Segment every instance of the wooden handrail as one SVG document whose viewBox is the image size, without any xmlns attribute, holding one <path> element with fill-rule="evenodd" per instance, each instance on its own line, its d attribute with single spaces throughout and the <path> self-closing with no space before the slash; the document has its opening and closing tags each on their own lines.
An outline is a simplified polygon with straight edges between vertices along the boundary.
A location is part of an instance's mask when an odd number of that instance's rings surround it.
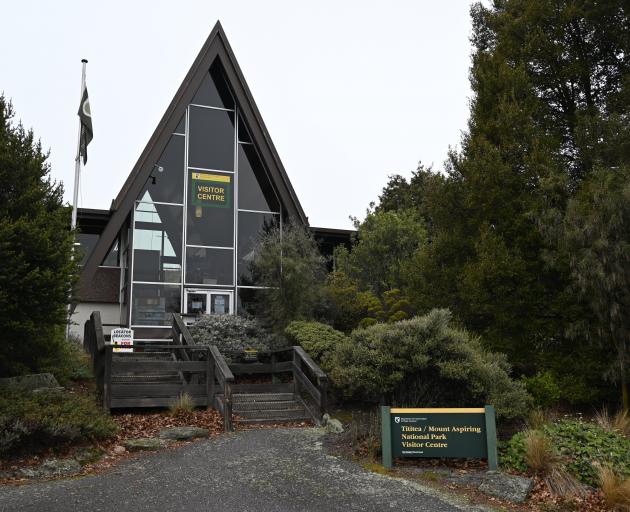
<svg viewBox="0 0 630 512">
<path fill-rule="evenodd" d="M 178 340 L 181 340 L 181 344 L 187 346 L 194 346 L 195 344 L 194 340 L 188 328 L 179 314 L 173 313 L 173 334 L 181 335 L 181 339 L 178 335 Z"/>
<path fill-rule="evenodd" d="M 326 413 L 327 407 L 327 386 L 328 382 L 326 374 L 320 368 L 304 350 L 301 346 L 293 346 L 293 375 L 297 393 L 299 384 L 301 384 L 310 395 L 318 406 L 319 410 L 318 414 L 320 418 Z M 318 382 L 315 383 L 310 380 L 302 368 L 302 363 L 304 363 L 315 377 Z"/>
<path fill-rule="evenodd" d="M 294 346 L 293 348 L 300 358 L 309 368 L 317 378 L 326 378 L 326 375 L 321 369 L 304 350 L 301 346 Z"/>
<path fill-rule="evenodd" d="M 223 356 L 215 345 L 210 346 L 210 356 L 212 357 L 214 364 L 213 363 L 214 373 L 219 383 L 223 388 L 223 401 L 224 427 L 226 432 L 233 431 L 232 414 L 232 387 L 235 379 L 233 374 Z"/>
</svg>

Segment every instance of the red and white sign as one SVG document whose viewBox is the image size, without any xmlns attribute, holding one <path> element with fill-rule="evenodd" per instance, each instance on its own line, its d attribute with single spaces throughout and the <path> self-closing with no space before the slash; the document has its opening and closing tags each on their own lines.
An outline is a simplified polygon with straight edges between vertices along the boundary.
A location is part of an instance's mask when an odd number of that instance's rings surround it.
<svg viewBox="0 0 630 512">
<path fill-rule="evenodd" d="M 133 352 L 133 330 L 126 328 L 116 328 L 111 330 L 111 342 L 113 346 L 113 352 Z"/>
</svg>

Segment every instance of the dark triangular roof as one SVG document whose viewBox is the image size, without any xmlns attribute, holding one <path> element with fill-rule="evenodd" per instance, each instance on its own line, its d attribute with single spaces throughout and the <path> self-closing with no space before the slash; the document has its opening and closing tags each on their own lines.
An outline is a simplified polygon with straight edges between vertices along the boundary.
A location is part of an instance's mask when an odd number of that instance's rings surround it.
<svg viewBox="0 0 630 512">
<path fill-rule="evenodd" d="M 111 207 L 111 216 L 109 221 L 81 272 L 81 283 L 85 284 L 90 282 L 94 273 L 107 254 L 110 247 L 132 209 L 135 201 L 149 178 L 154 164 L 158 159 L 200 85 L 213 63 L 218 59 L 224 69 L 226 79 L 231 87 L 241 114 L 246 123 L 255 144 L 285 207 L 290 215 L 299 219 L 307 226 L 308 221 L 287 175 L 225 34 L 218 20 L 210 34 L 132 170 Z"/>
</svg>

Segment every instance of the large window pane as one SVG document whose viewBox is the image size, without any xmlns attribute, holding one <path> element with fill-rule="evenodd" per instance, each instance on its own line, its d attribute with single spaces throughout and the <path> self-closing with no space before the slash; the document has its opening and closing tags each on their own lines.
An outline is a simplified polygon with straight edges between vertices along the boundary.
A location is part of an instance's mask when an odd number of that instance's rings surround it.
<svg viewBox="0 0 630 512">
<path fill-rule="evenodd" d="M 230 171 L 234 171 L 234 139 L 235 135 L 234 112 L 191 106 L 189 112 L 189 146 L 188 165 L 192 167 Z"/>
<path fill-rule="evenodd" d="M 80 265 L 84 265 L 94 249 L 99 239 L 99 234 L 85 233 L 77 233 L 77 240 L 80 245 L 79 253 L 81 257 Z"/>
<path fill-rule="evenodd" d="M 245 209 L 277 212 L 280 210 L 279 205 L 270 182 L 253 145 L 247 144 L 239 144 L 238 160 L 239 208 Z"/>
<path fill-rule="evenodd" d="M 133 270 L 133 281 L 166 282 L 181 283 L 182 250 L 182 225 L 183 207 L 148 203 L 137 203 L 135 214 L 135 224 L 133 244 L 134 251 Z"/>
<path fill-rule="evenodd" d="M 187 223 L 187 245 L 198 245 L 224 247 L 234 247 L 233 175 L 227 174 L 189 171 L 189 191 Z"/>
<path fill-rule="evenodd" d="M 237 276 L 239 285 L 255 285 L 260 284 L 256 276 L 252 274 L 251 266 L 254 256 L 254 251 L 261 235 L 278 225 L 279 219 L 279 215 L 238 211 L 238 257 Z"/>
<path fill-rule="evenodd" d="M 206 74 L 199 88 L 196 93 L 192 102 L 193 104 L 232 109 L 235 109 L 235 102 L 224 77 L 220 64 L 216 63 L 211 66 L 210 72 Z"/>
<path fill-rule="evenodd" d="M 131 319 L 132 325 L 144 325 L 148 326 L 157 325 L 172 325 L 172 313 L 181 313 L 181 286 L 170 285 L 134 284 L 132 294 L 132 315 Z"/>
<path fill-rule="evenodd" d="M 139 196 L 140 201 L 151 202 L 183 203 L 184 178 L 185 164 L 185 137 L 176 135 L 173 135 L 152 171 L 151 176 L 147 181 L 143 190 Z"/>
<path fill-rule="evenodd" d="M 260 302 L 260 295 L 263 290 L 246 288 L 238 288 L 237 297 L 237 314 L 244 316 L 257 316 L 258 310 L 258 305 Z"/>
<path fill-rule="evenodd" d="M 233 250 L 204 248 L 191 247 L 187 247 L 186 272 L 186 283 L 195 284 L 218 285 L 233 285 Z"/>
</svg>

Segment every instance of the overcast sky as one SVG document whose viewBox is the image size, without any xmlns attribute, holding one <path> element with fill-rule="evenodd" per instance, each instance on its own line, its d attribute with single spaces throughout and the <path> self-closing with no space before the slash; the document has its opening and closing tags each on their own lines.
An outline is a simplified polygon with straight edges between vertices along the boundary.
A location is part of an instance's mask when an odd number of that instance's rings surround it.
<svg viewBox="0 0 630 512">
<path fill-rule="evenodd" d="M 390 173 L 409 176 L 419 161 L 440 169 L 450 146 L 457 146 L 468 119 L 470 48 L 469 0 L 355 1 L 198 0 L 82 2 L 66 0 L 59 2 L 20 0 L 3 5 L 4 20 L 0 34 L 0 90 L 13 102 L 18 118 L 40 138 L 45 149 L 50 147 L 53 178 L 64 182 L 67 200 L 71 202 L 78 122 L 81 58 L 88 58 L 87 78 L 94 128 L 88 163 L 82 172 L 80 207 L 108 209 L 218 18 L 221 22 L 311 225 L 349 229 L 349 215 L 363 217 L 369 202 L 376 200 Z"/>
</svg>

